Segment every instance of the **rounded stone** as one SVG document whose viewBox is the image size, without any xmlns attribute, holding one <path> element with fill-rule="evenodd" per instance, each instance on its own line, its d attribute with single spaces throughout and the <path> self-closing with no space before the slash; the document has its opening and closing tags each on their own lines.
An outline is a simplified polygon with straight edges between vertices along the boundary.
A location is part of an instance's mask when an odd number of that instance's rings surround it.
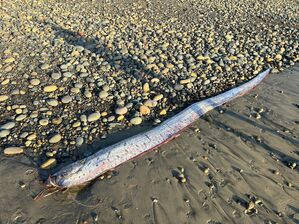
<svg viewBox="0 0 299 224">
<path fill-rule="evenodd" d="M 82 145 L 84 142 L 84 138 L 80 137 L 77 137 L 76 140 L 76 146 L 78 146 L 78 147 Z"/>
<path fill-rule="evenodd" d="M 53 73 L 51 74 L 51 78 L 52 78 L 56 80 L 60 79 L 61 78 L 61 74 L 59 73 Z"/>
<path fill-rule="evenodd" d="M 51 158 L 49 159 L 42 164 L 41 167 L 43 169 L 49 169 L 55 166 L 57 162 L 55 158 Z"/>
<path fill-rule="evenodd" d="M 62 138 L 63 137 L 59 134 L 56 134 L 49 139 L 49 143 L 54 144 L 60 142 L 60 141 Z"/>
<path fill-rule="evenodd" d="M 4 130 L 2 129 L 8 130 L 13 129 L 11 128 L 15 127 L 15 122 L 8 122 L 6 123 L 1 126 L 0 125 L 0 130 Z"/>
<path fill-rule="evenodd" d="M 47 104 L 54 107 L 58 105 L 58 101 L 55 99 L 48 99 L 47 102 Z"/>
<path fill-rule="evenodd" d="M 48 119 L 41 119 L 40 121 L 39 119 L 39 123 L 41 126 L 45 126 L 48 125 L 49 121 Z"/>
<path fill-rule="evenodd" d="M 125 107 L 118 107 L 117 109 L 116 107 L 115 113 L 119 115 L 123 115 L 127 113 L 128 111 L 129 110 Z"/>
<path fill-rule="evenodd" d="M 40 84 L 40 80 L 38 79 L 31 79 L 30 82 L 31 85 L 36 86 Z"/>
<path fill-rule="evenodd" d="M 99 95 L 100 98 L 103 99 L 107 98 L 109 94 L 108 93 L 108 92 L 103 90 L 103 91 L 100 92 Z"/>
<path fill-rule="evenodd" d="M 13 155 L 22 154 L 24 151 L 24 149 L 20 147 L 9 147 L 4 149 L 4 154 L 7 155 Z"/>
<path fill-rule="evenodd" d="M 1 130 L 0 133 L 0 138 L 4 138 L 8 136 L 10 133 L 10 131 L 8 130 Z"/>
<path fill-rule="evenodd" d="M 57 90 L 57 86 L 55 85 L 48 85 L 50 86 L 45 86 L 44 88 L 44 92 L 48 93 L 53 92 Z"/>
<path fill-rule="evenodd" d="M 0 102 L 2 102 L 6 101 L 9 97 L 8 95 L 0 95 Z"/>
<path fill-rule="evenodd" d="M 71 102 L 72 101 L 72 97 L 68 95 L 64 96 L 63 96 L 61 100 L 62 102 L 62 103 L 66 104 Z"/>
<path fill-rule="evenodd" d="M 101 115 L 99 112 L 93 112 L 95 113 L 91 113 L 90 116 L 89 114 L 87 119 L 89 122 L 93 122 L 96 121 L 100 119 Z"/>
<path fill-rule="evenodd" d="M 138 125 L 142 123 L 142 118 L 140 117 L 134 117 L 136 118 L 132 118 L 130 121 L 130 123 L 134 125 Z"/>
<path fill-rule="evenodd" d="M 141 105 L 139 109 L 139 112 L 143 115 L 149 115 L 150 113 L 150 108 L 148 106 L 142 105 Z"/>
</svg>

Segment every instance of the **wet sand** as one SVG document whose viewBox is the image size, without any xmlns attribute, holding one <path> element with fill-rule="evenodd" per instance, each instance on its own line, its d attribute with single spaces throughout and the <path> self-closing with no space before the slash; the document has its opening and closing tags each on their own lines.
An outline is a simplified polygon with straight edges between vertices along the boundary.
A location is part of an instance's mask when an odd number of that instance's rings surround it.
<svg viewBox="0 0 299 224">
<path fill-rule="evenodd" d="M 297 66 L 278 74 L 273 74 L 257 88 L 245 96 L 208 113 L 178 138 L 150 153 L 122 165 L 112 172 L 110 179 L 97 180 L 91 185 L 81 190 L 58 193 L 36 201 L 32 199 L 43 187 L 34 165 L 25 156 L 7 157 L 0 155 L 0 223 L 164 223 L 299 223 L 299 176 L 298 172 L 299 159 L 299 67 Z M 181 184 L 176 177 L 179 167 L 183 167 L 187 182 Z M 256 202 L 251 214 L 245 214 L 249 201 Z M 294 163 L 298 164 L 294 169 L 290 168 Z M 256 120 L 258 110 L 261 117 Z"/>
</svg>

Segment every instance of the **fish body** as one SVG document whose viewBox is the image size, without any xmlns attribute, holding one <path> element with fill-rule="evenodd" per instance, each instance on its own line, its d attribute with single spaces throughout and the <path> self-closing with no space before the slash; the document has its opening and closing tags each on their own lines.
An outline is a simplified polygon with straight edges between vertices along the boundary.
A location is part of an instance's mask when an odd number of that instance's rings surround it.
<svg viewBox="0 0 299 224">
<path fill-rule="evenodd" d="M 96 178 L 102 174 L 116 167 L 125 162 L 143 154 L 178 136 L 179 133 L 189 126 L 201 116 L 211 110 L 248 92 L 258 85 L 269 73 L 271 69 L 268 69 L 249 81 L 239 86 L 218 95 L 193 104 L 188 107 L 179 113 L 168 119 L 156 127 L 146 132 L 138 134 L 101 150 L 94 154 L 82 160 L 73 163 L 63 168 L 48 179 L 49 184 L 63 188 L 67 188 L 84 184 Z"/>
</svg>

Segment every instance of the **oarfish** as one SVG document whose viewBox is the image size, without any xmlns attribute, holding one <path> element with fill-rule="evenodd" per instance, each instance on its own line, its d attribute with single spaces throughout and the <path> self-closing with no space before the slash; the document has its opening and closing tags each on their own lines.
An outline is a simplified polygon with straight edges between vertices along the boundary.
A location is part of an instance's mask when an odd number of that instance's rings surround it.
<svg viewBox="0 0 299 224">
<path fill-rule="evenodd" d="M 168 119 L 159 125 L 152 129 L 143 133 L 138 134 L 101 150 L 94 154 L 82 160 L 77 161 L 71 164 L 66 166 L 56 173 L 48 178 L 47 184 L 50 186 L 55 186 L 61 188 L 69 188 L 75 186 L 84 184 L 92 180 L 123 163 L 149 151 L 165 143 L 178 136 L 180 132 L 189 126 L 201 116 L 209 111 L 246 93 L 258 85 L 269 73 L 271 69 L 268 69 L 249 81 L 241 85 L 218 95 L 193 104 L 188 107 L 179 113 Z"/>
</svg>

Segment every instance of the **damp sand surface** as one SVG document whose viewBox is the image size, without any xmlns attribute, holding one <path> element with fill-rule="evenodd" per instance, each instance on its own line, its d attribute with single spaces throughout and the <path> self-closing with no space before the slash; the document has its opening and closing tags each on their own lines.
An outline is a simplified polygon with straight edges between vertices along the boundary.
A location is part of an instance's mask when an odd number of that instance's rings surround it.
<svg viewBox="0 0 299 224">
<path fill-rule="evenodd" d="M 208 113 L 176 139 L 141 157 L 121 165 L 108 175 L 112 177 L 99 180 L 80 190 L 72 190 L 52 195 L 36 201 L 32 199 L 43 187 L 34 165 L 24 156 L 7 157 L 0 155 L 0 223 L 164 223 L 299 223 L 299 217 L 299 125 L 299 67 L 296 66 L 278 74 L 272 74 L 254 90 L 246 95 Z M 185 178 L 185 183 L 180 182 L 182 174 Z M 127 135 L 131 135 L 130 131 L 126 131 Z"/>
</svg>

